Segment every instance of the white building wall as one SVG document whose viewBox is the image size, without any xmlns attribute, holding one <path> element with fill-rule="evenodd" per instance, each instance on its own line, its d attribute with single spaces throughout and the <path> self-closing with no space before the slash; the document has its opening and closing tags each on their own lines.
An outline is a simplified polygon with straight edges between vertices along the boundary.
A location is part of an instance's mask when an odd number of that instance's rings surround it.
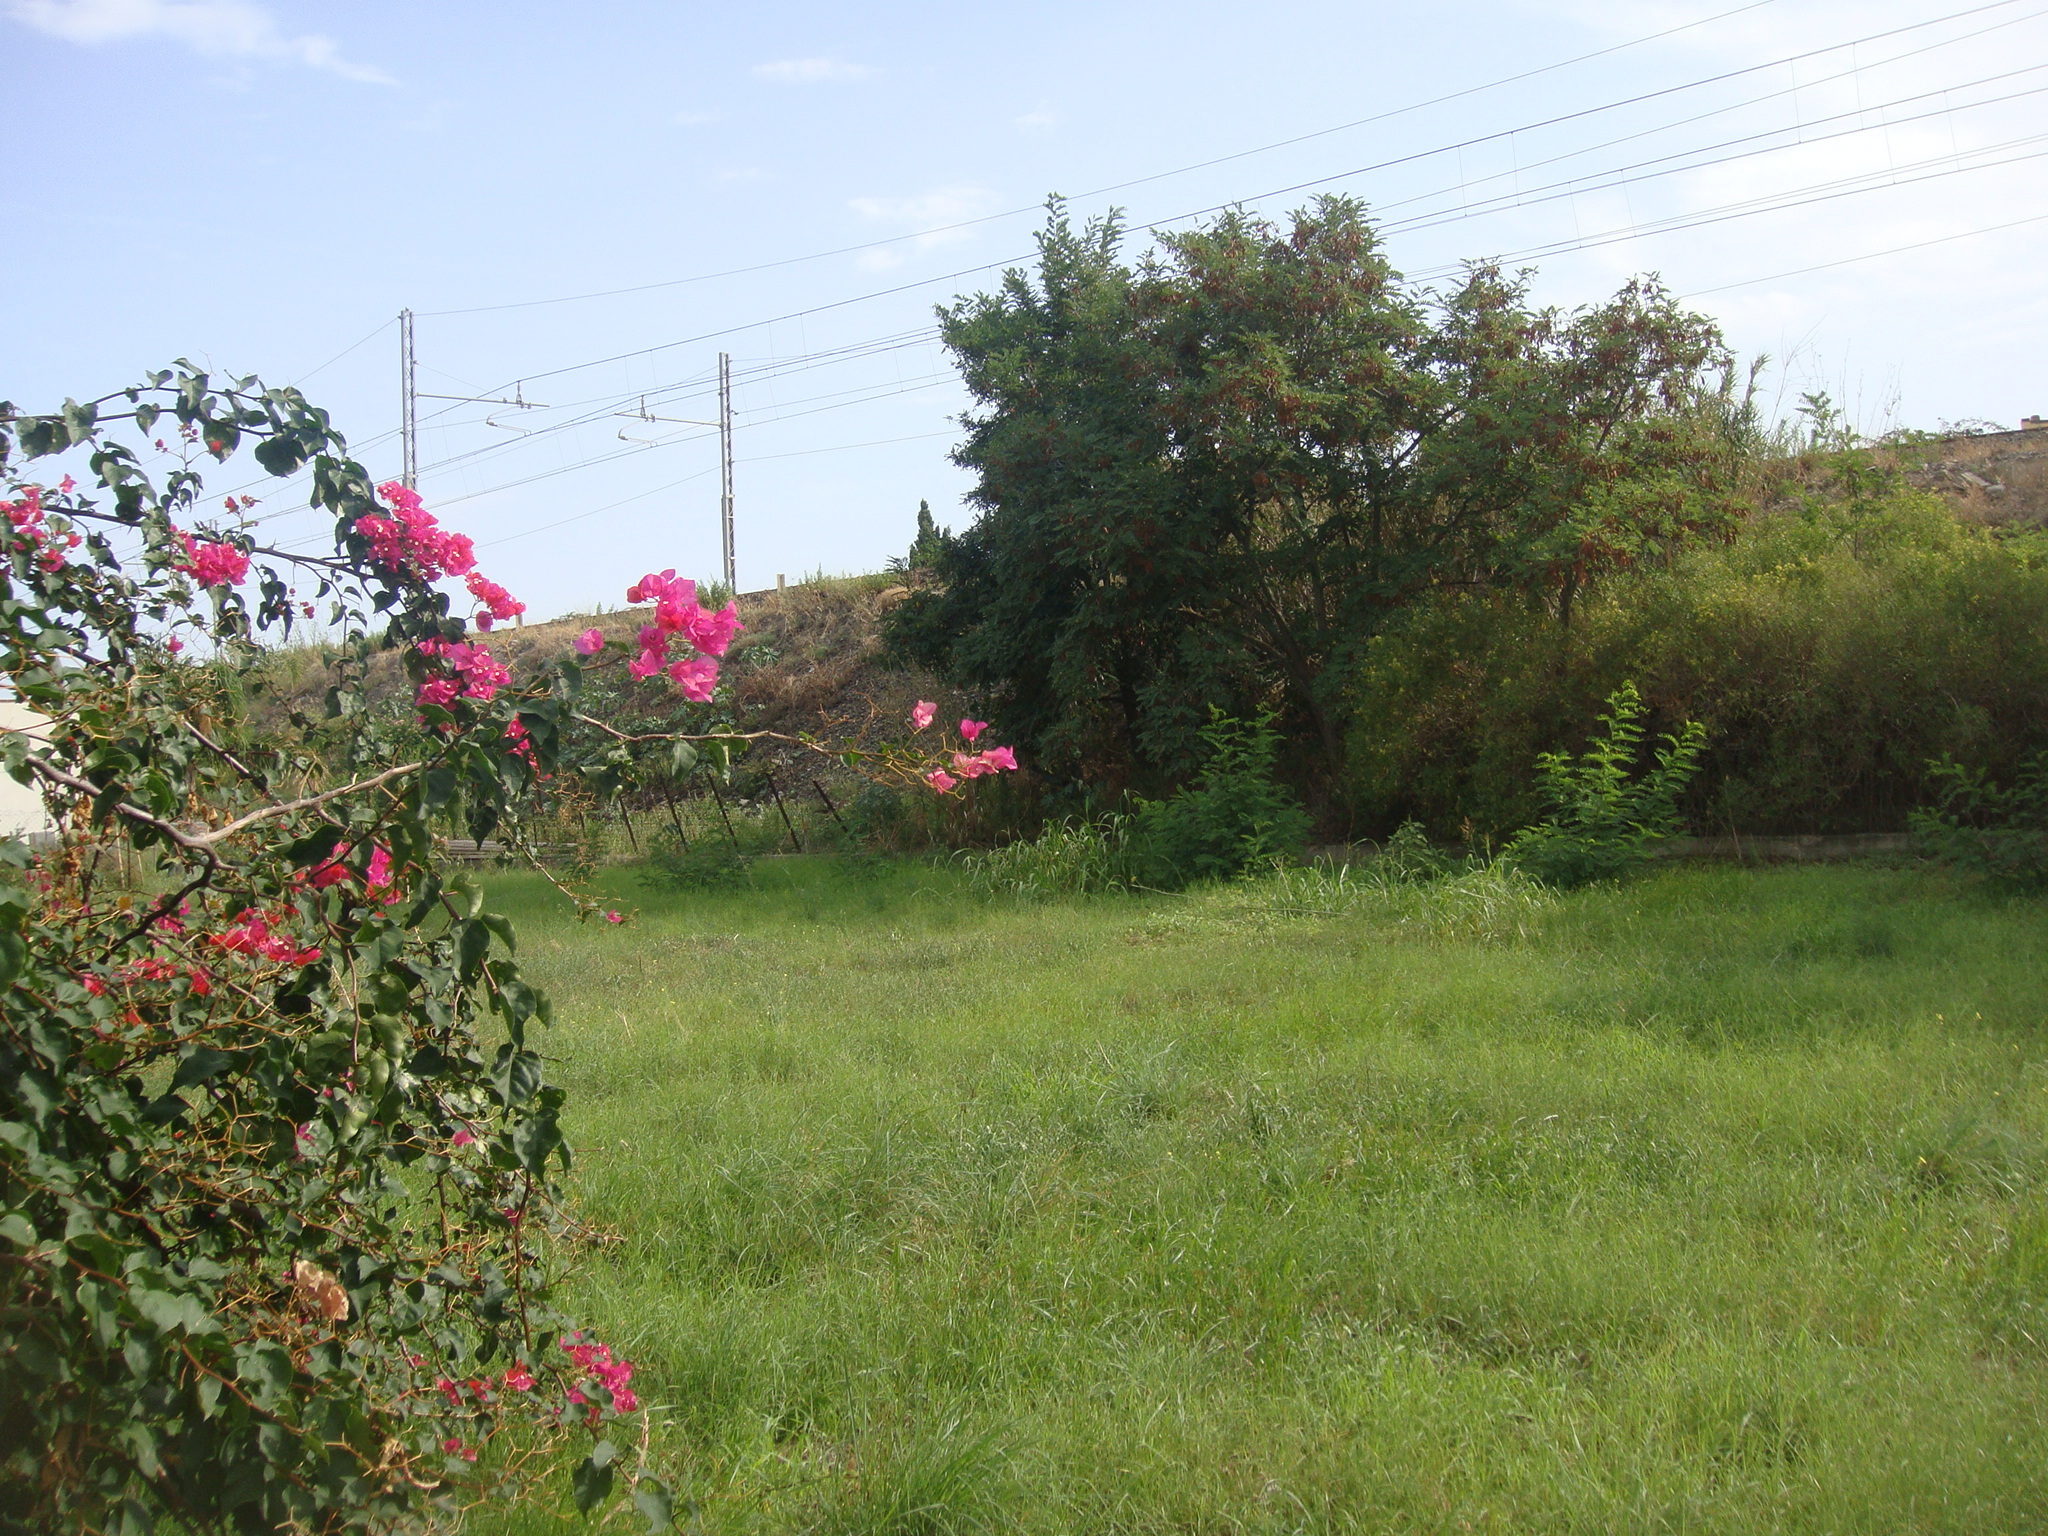
<svg viewBox="0 0 2048 1536">
<path fill-rule="evenodd" d="M 54 831 L 54 826 L 37 791 L 16 781 L 4 773 L 0 773 L 0 837 Z M 0 731 L 34 731 L 45 723 L 45 718 L 16 702 L 0 700 Z"/>
</svg>

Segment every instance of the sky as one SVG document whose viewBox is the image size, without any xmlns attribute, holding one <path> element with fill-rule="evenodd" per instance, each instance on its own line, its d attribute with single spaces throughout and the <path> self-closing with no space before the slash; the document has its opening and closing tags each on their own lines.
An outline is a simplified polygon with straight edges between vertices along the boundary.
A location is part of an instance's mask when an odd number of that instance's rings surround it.
<svg viewBox="0 0 2048 1536">
<path fill-rule="evenodd" d="M 175 358 L 304 388 L 380 478 L 400 470 L 398 311 L 415 312 L 422 495 L 537 618 L 613 605 L 645 569 L 714 577 L 720 561 L 714 380 L 720 351 L 733 357 L 738 585 L 877 568 L 910 545 L 919 500 L 957 528 L 971 478 L 948 460 L 966 398 L 934 333 L 934 306 L 989 288 L 1029 254 L 1050 193 L 1084 216 L 1122 208 L 1135 257 L 1152 229 L 1181 228 L 1231 203 L 1276 219 L 1324 191 L 1361 197 L 1382 224 L 1393 263 L 1419 285 L 1444 284 L 1470 259 L 1532 268 L 1535 295 L 1564 308 L 1599 302 L 1635 273 L 1653 273 L 1718 321 L 1741 357 L 1769 356 L 1765 401 L 1780 412 L 1825 389 L 1866 432 L 2048 415 L 2048 3 L 1947 0 L 1471 0 L 1445 7 L 1306 0 L 961 4 L 535 4 L 520 0 L 0 0 L 0 102 L 13 228 L 0 253 L 7 303 L 0 395 L 31 411 L 116 389 Z M 303 489 L 238 463 L 211 473 L 210 488 L 251 492 L 263 541 L 318 552 L 332 535 Z"/>
</svg>

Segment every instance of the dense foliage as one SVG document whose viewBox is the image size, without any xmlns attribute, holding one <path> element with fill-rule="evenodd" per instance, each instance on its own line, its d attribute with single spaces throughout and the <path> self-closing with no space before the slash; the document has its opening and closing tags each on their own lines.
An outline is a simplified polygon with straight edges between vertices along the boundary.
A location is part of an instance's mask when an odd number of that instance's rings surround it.
<svg viewBox="0 0 2048 1536">
<path fill-rule="evenodd" d="M 529 683 L 517 686 L 436 583 L 464 576 L 478 630 L 521 609 L 405 486 L 373 486 L 324 415 L 292 390 L 217 381 L 183 364 L 118 395 L 34 417 L 0 405 L 0 682 L 44 721 L 0 738 L 0 763 L 41 792 L 61 831 L 51 846 L 0 841 L 0 1530 L 145 1532 L 166 1515 L 186 1528 L 256 1531 L 414 1528 L 553 1458 L 563 1437 L 583 1438 L 574 1502 L 594 1509 L 624 1463 L 606 1422 L 636 1408 L 631 1365 L 553 1310 L 549 1286 L 577 1233 L 553 1182 L 570 1159 L 536 1033 L 552 1016 L 515 961 L 513 926 L 435 859 L 437 829 L 520 846 L 550 783 L 614 791 L 647 746 L 695 750 L 673 719 L 646 733 L 595 720 L 578 706 L 584 674 L 618 667 L 708 706 L 737 613 L 706 608 L 672 571 L 644 577 L 626 596 L 653 609 L 630 661 L 593 629 Z M 331 557 L 258 545 L 241 495 L 208 517 L 201 470 L 246 446 L 269 477 L 308 473 L 312 505 L 335 518 Z M 258 732 L 236 710 L 265 634 L 286 636 L 318 606 L 337 641 L 325 719 L 294 709 Z M 30 483 L 24 461 L 67 454 L 97 485 Z M 377 707 L 363 685 L 370 667 L 396 660 L 409 679 L 405 697 Z M 885 763 L 896 778 L 950 789 L 954 776 L 903 751 Z M 668 1494 L 637 1467 L 633 1495 L 650 1522 L 666 1525 Z M 963 777 L 1015 766 L 1004 747 L 949 757 Z"/>
<path fill-rule="evenodd" d="M 2029 893 L 2048 889 L 2048 751 L 2028 757 L 2009 784 L 1991 781 L 1983 772 L 1945 758 L 1931 768 L 1940 788 L 1934 805 L 1915 812 L 1911 822 L 1918 841 L 1932 855 L 1989 878 L 1993 883 Z"/>
<path fill-rule="evenodd" d="M 1402 606 L 1437 588 L 1515 591 L 1567 618 L 1591 576 L 1733 526 L 1738 402 L 1711 375 L 1728 361 L 1715 329 L 1650 284 L 1632 283 L 1608 303 L 1575 315 L 1532 307 L 1521 281 L 1481 267 L 1442 297 L 1402 282 L 1355 201 L 1324 199 L 1282 231 L 1235 212 L 1197 231 L 1159 236 L 1156 251 L 1129 266 L 1114 219 L 1074 229 L 1055 206 L 1034 275 L 1012 270 L 1001 289 L 943 310 L 942 330 L 977 405 L 956 460 L 975 473 L 976 523 L 937 548 L 933 583 L 895 611 L 897 648 L 992 701 L 1004 725 L 1030 741 L 1044 767 L 1113 791 L 1176 781 L 1202 761 L 1201 732 L 1213 705 L 1239 717 L 1272 710 L 1311 789 L 1334 783 L 1346 748 L 1344 662 Z"/>
<path fill-rule="evenodd" d="M 2009 784 L 2027 756 L 2048 746 L 2048 565 L 2034 536 L 2001 534 L 1960 524 L 1940 503 L 1905 489 L 1868 489 L 1815 495 L 1761 515 L 1735 542 L 1683 551 L 1670 561 L 1607 579 L 1582 599 L 1571 627 L 1514 593 L 1443 592 L 1417 604 L 1371 643 L 1351 673 L 1351 790 L 1360 828 L 1371 832 L 1415 815 L 1437 835 L 1504 835 L 1544 814 L 1530 766 L 1541 752 L 1579 749 L 1604 697 L 1633 679 L 1656 732 L 1696 719 L 1708 732 L 1697 779 L 1681 804 L 1694 829 L 1764 833 L 1902 830 L 1912 808 L 1933 802 L 1941 786 L 1930 765 L 1943 756 Z"/>
</svg>

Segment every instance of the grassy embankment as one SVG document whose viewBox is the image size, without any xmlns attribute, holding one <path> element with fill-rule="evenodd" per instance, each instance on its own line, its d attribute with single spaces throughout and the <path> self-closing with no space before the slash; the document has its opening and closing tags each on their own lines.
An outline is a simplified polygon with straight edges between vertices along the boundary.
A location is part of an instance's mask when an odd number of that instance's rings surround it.
<svg viewBox="0 0 2048 1536">
<path fill-rule="evenodd" d="M 643 912 L 628 929 L 566 925 L 523 877 L 494 879 L 492 901 L 520 918 L 530 970 L 555 993 L 584 1207 L 619 1240 L 583 1267 L 577 1311 L 640 1364 L 656 1456 L 709 1531 L 2015 1531 L 2048 1525 L 2048 1210 L 2047 910 L 1954 891 L 1911 871 L 1683 869 L 1529 910 L 1431 930 L 1428 911 L 1267 920 L 1215 900 L 985 905 L 938 872 L 901 867 L 868 882 L 794 860 L 742 893 L 664 898 L 610 878 Z M 472 1530 L 568 1531 L 576 1522 L 533 1508 Z"/>
</svg>

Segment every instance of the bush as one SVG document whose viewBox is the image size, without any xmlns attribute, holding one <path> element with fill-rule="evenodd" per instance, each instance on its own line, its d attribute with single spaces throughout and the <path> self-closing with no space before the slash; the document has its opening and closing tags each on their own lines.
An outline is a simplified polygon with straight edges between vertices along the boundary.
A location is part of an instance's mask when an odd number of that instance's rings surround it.
<svg viewBox="0 0 2048 1536">
<path fill-rule="evenodd" d="M 642 868 L 642 877 L 657 888 L 680 892 L 699 892 L 736 889 L 748 883 L 752 862 L 727 842 L 707 836 L 687 845 L 672 831 L 664 831 L 655 835 L 655 844 Z"/>
<path fill-rule="evenodd" d="M 1550 815 L 1517 835 L 1504 851 L 1503 860 L 1548 885 L 1570 888 L 1626 874 L 1646 859 L 1651 844 L 1679 830 L 1678 798 L 1695 773 L 1705 736 L 1698 722 L 1688 722 L 1679 735 L 1666 735 L 1650 769 L 1640 779 L 1630 780 L 1643 746 L 1643 707 L 1633 683 L 1625 684 L 1610 697 L 1601 719 L 1607 728 L 1577 761 L 1565 753 L 1544 753 L 1537 762 L 1541 791 Z"/>
<path fill-rule="evenodd" d="M 1639 686 L 1653 732 L 1698 719 L 1710 736 L 1682 808 L 1693 827 L 1760 833 L 1904 830 L 1911 810 L 1932 803 L 1941 787 L 1929 764 L 1946 754 L 2002 783 L 2048 741 L 2048 564 L 2035 541 L 1962 526 L 1932 498 L 1896 491 L 1862 504 L 1801 508 L 1767 515 L 1729 545 L 1691 550 L 1632 575 L 1611 577 L 1578 604 L 1569 628 L 1548 611 L 1507 595 L 1441 594 L 1418 604 L 1366 647 L 1352 678 L 1348 770 L 1352 809 L 1366 829 L 1418 818 L 1437 834 L 1506 835 L 1545 813 L 1527 767 L 1541 752 L 1580 749 L 1601 701 L 1629 678 Z"/>
<path fill-rule="evenodd" d="M 1274 775 L 1281 742 L 1267 715 L 1250 722 L 1231 719 L 1212 709 L 1210 722 L 1200 733 L 1209 755 L 1197 782 L 1162 801 L 1141 802 L 1131 834 L 1149 872 L 1149 883 L 1169 889 L 1204 880 L 1229 879 L 1257 865 L 1294 855 L 1305 841 L 1310 826 L 1308 814 Z"/>
<path fill-rule="evenodd" d="M 1989 878 L 1995 884 L 2022 891 L 2048 890 L 2048 752 L 2028 758 L 2009 787 L 1989 783 L 1983 774 L 1944 758 L 1931 769 L 1941 787 L 1936 805 L 1913 815 L 1912 828 L 1920 844 L 1930 855 Z"/>
<path fill-rule="evenodd" d="M 609 798 L 632 779 L 636 747 L 659 745 L 679 771 L 697 743 L 729 749 L 730 730 L 605 731 L 578 708 L 584 676 L 627 668 L 618 647 L 566 648 L 517 683 L 436 584 L 457 575 L 492 619 L 522 611 L 401 483 L 373 487 L 320 410 L 250 378 L 222 385 L 182 364 L 111 396 L 27 417 L 0 403 L 0 689 L 43 717 L 36 732 L 0 732 L 0 768 L 38 791 L 59 833 L 49 848 L 0 837 L 0 1532 L 444 1530 L 466 1506 L 530 1482 L 578 1444 L 572 1494 L 586 1514 L 604 1504 L 621 1472 L 652 1526 L 669 1525 L 668 1493 L 603 1434 L 636 1407 L 630 1365 L 572 1327 L 550 1300 L 562 1254 L 580 1235 L 556 1184 L 570 1153 L 539 1041 L 552 1010 L 518 969 L 513 924 L 439 857 L 438 834 L 496 840 L 527 855 L 558 820 L 544 786 L 585 785 Z M 332 553 L 310 554 L 256 544 L 243 496 L 212 512 L 201 471 L 245 445 L 273 477 L 309 470 L 313 506 L 334 516 Z M 707 691 L 734 612 L 707 613 L 669 572 L 627 591 L 661 606 L 634 668 L 651 676 L 674 642 L 677 691 Z M 288 639 L 319 599 L 334 633 L 326 718 L 294 707 L 258 723 L 250 705 L 266 678 L 264 636 Z M 64 453 L 98 488 L 24 481 L 15 452 L 30 461 Z M 929 755 L 889 746 L 867 754 L 900 783 L 935 772 Z"/>
</svg>

